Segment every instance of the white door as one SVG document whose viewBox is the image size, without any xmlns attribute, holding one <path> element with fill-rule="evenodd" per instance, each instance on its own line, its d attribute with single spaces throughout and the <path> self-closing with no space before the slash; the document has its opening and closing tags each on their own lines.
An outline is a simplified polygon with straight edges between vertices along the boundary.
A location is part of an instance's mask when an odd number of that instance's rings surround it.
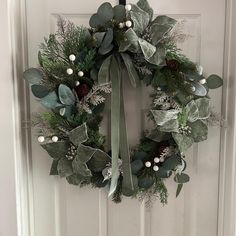
<svg viewBox="0 0 236 236">
<path fill-rule="evenodd" d="M 148 209 L 136 199 L 128 199 L 124 198 L 121 204 L 115 204 L 108 199 L 105 190 L 99 190 L 88 188 L 79 188 L 68 184 L 65 180 L 54 177 L 48 175 L 50 167 L 51 160 L 38 144 L 36 138 L 32 135 L 33 214 L 34 220 L 34 236 L 127 236 L 131 235 L 150 236 L 160 235 L 167 236 L 217 236 L 218 194 L 220 149 L 220 129 L 216 127 L 210 129 L 209 140 L 193 147 L 188 153 L 188 172 L 191 177 L 191 182 L 186 185 L 179 198 L 175 198 L 176 184 L 171 180 L 167 182 L 169 193 L 169 201 L 167 206 L 163 207 L 157 199 L 152 208 Z M 189 39 L 181 45 L 185 53 L 193 60 L 202 64 L 205 72 L 222 74 L 223 60 L 225 5 L 225 0 L 149 0 L 156 14 L 167 14 L 177 19 L 185 19 L 185 32 L 190 35 Z M 29 66 L 36 66 L 38 46 L 45 36 L 56 30 L 56 20 L 58 14 L 78 24 L 88 25 L 89 16 L 96 11 L 102 0 L 39 0 L 27 0 L 28 51 L 29 55 Z M 143 122 L 145 104 L 137 100 L 137 94 L 131 89 L 128 98 L 128 106 L 134 108 L 127 113 L 129 128 L 130 143 L 135 144 L 138 140 L 139 133 L 145 126 Z M 218 113 L 221 108 L 221 93 L 220 89 L 211 93 L 215 109 Z M 40 109 L 32 97 L 31 102 L 31 111 L 34 112 Z M 131 116 L 135 112 L 137 119 L 135 123 Z M 111 0 L 111 4 L 118 4 L 115 0 Z"/>
</svg>

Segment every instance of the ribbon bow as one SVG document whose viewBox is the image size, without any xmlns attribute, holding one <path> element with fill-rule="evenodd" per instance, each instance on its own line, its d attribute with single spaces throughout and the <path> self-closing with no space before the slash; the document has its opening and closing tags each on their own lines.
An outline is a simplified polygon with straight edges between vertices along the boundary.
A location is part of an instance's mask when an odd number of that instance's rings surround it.
<svg viewBox="0 0 236 236">
<path fill-rule="evenodd" d="M 123 93 L 123 85 L 122 87 L 123 79 L 123 73 L 122 58 L 125 65 L 132 85 L 136 87 L 138 83 L 138 74 L 133 66 L 132 61 L 128 54 L 122 53 L 118 53 L 112 55 L 105 59 L 101 67 L 99 72 L 98 79 L 99 84 L 105 84 L 111 82 L 112 86 L 111 105 L 111 138 L 112 160 L 112 167 L 111 172 L 112 172 L 110 189 L 109 192 L 109 197 L 115 192 L 117 184 L 118 179 L 120 174 L 119 165 L 119 155 L 122 159 L 123 181 L 123 193 L 128 196 L 133 194 L 134 188 L 133 180 L 131 170 L 130 154 L 129 150 L 127 130 L 126 126 L 124 106 Z"/>
</svg>

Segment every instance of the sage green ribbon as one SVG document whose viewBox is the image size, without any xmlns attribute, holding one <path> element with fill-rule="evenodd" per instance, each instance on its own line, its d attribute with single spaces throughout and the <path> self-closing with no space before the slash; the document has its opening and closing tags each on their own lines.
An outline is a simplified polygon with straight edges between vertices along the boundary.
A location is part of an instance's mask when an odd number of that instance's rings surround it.
<svg viewBox="0 0 236 236">
<path fill-rule="evenodd" d="M 123 180 L 122 186 L 124 195 L 130 195 L 134 192 L 134 187 L 132 178 L 130 156 L 128 142 L 127 132 L 125 118 L 124 103 L 122 85 L 122 71 L 120 57 L 113 56 L 111 60 L 110 69 L 110 77 L 112 85 L 111 106 L 111 137 L 112 159 L 112 174 L 109 195 L 110 197 L 115 191 L 117 186 L 117 182 L 120 175 L 119 165 L 118 160 L 120 155 L 122 160 Z"/>
</svg>

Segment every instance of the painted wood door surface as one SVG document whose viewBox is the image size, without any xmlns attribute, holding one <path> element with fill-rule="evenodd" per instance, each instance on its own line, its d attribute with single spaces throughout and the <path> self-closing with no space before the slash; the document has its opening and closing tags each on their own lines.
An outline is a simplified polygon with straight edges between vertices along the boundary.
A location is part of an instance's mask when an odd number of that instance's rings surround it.
<svg viewBox="0 0 236 236">
<path fill-rule="evenodd" d="M 33 194 L 32 198 L 33 208 L 34 236 L 128 236 L 133 235 L 138 236 L 217 236 L 218 189 L 220 150 L 220 127 L 211 127 L 209 134 L 209 140 L 193 147 L 187 152 L 188 166 L 188 173 L 191 177 L 191 182 L 186 185 L 179 198 L 175 198 L 176 185 L 171 179 L 166 182 L 169 192 L 169 198 L 168 205 L 163 207 L 157 199 L 152 208 L 145 208 L 144 204 L 135 199 L 123 198 L 122 204 L 114 204 L 107 196 L 105 189 L 99 190 L 86 187 L 81 189 L 75 186 L 69 185 L 65 180 L 48 175 L 50 167 L 51 160 L 43 149 L 38 145 L 36 138 L 32 132 L 32 170 Z M 225 0 L 149 0 L 156 14 L 167 14 L 177 19 L 184 20 L 184 32 L 189 35 L 188 39 L 180 45 L 183 50 L 192 60 L 200 63 L 204 68 L 205 74 L 212 72 L 222 75 L 223 59 L 225 4 Z M 102 0 L 27 0 L 28 55 L 29 59 L 29 66 L 37 66 L 37 53 L 39 44 L 43 39 L 43 37 L 56 30 L 56 22 L 58 14 L 78 24 L 88 25 L 89 16 L 96 11 Z M 146 128 L 145 115 L 145 108 L 147 107 L 148 93 L 145 87 L 135 90 L 127 83 L 125 95 L 127 120 L 130 144 L 137 144 L 141 131 Z M 221 106 L 221 89 L 210 94 L 213 99 L 213 105 L 216 111 L 220 112 Z M 31 101 L 31 113 L 41 110 L 32 96 Z M 104 132 L 110 132 L 106 129 L 108 120 L 104 124 Z M 111 4 L 118 4 L 115 0 L 111 0 Z"/>
</svg>

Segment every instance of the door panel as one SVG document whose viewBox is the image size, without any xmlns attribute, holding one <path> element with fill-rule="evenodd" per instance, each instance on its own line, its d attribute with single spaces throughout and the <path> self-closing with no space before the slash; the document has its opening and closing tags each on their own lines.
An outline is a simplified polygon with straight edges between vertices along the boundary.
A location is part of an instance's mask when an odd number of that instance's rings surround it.
<svg viewBox="0 0 236 236">
<path fill-rule="evenodd" d="M 186 185 L 179 198 L 175 198 L 176 185 L 171 179 L 166 182 L 169 192 L 169 201 L 167 206 L 163 207 L 157 199 L 151 208 L 146 208 L 144 204 L 135 199 L 124 198 L 121 204 L 114 204 L 108 197 L 105 189 L 99 190 L 86 187 L 81 189 L 67 184 L 65 180 L 48 175 L 51 161 L 47 154 L 41 149 L 32 134 L 32 165 L 34 192 L 34 226 L 35 236 L 74 236 L 78 235 L 97 236 L 126 236 L 130 235 L 151 236 L 157 235 L 172 236 L 195 236 L 200 235 L 217 236 L 218 183 L 220 150 L 220 131 L 218 127 L 212 127 L 209 133 L 209 140 L 193 147 L 187 152 L 188 166 L 188 172 L 191 177 L 191 182 Z M 179 45 L 191 59 L 203 65 L 205 72 L 222 73 L 223 57 L 224 22 L 224 0 L 195 1 L 191 0 L 149 0 L 156 14 L 167 14 L 185 22 L 183 31 L 189 35 L 188 40 Z M 56 30 L 56 19 L 59 14 L 77 24 L 87 25 L 90 16 L 103 1 L 97 0 L 78 1 L 72 0 L 65 1 L 61 0 L 27 0 L 28 48 L 30 66 L 37 66 L 37 56 L 38 46 L 45 36 Z M 148 125 L 145 116 L 145 110 L 149 101 L 147 89 L 143 87 L 135 90 L 126 82 L 125 87 L 126 114 L 128 126 L 129 140 L 131 145 L 137 144 L 141 133 Z M 219 112 L 221 108 L 221 91 L 217 90 L 211 93 L 215 110 Z M 109 107 L 103 125 L 103 131 L 109 138 Z M 32 96 L 31 101 L 31 112 L 42 110 Z M 116 4 L 115 0 L 110 3 Z"/>
</svg>

